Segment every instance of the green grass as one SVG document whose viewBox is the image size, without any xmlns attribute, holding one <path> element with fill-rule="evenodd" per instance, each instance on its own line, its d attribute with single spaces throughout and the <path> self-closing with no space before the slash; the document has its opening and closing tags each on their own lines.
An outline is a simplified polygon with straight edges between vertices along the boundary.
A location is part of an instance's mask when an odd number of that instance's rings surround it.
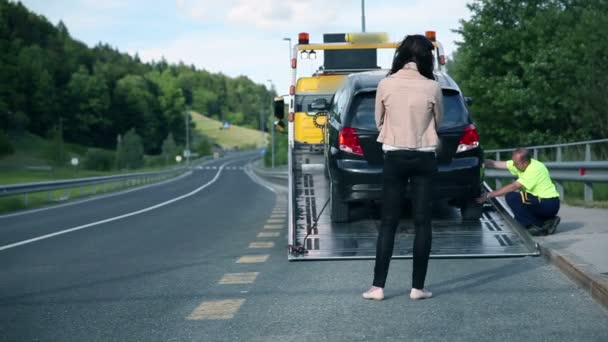
<svg viewBox="0 0 608 342">
<path fill-rule="evenodd" d="M 264 134 L 264 141 L 263 143 L 260 131 L 243 127 L 231 126 L 230 129 L 225 130 L 219 129 L 223 126 L 221 122 L 204 116 L 196 112 L 191 112 L 192 119 L 196 126 L 195 131 L 207 136 L 224 148 L 232 148 L 236 147 L 243 149 L 254 147 L 259 148 L 266 145 L 268 138 L 268 134 Z"/>
<path fill-rule="evenodd" d="M 49 141 L 32 134 L 24 134 L 19 136 L 14 137 L 11 142 L 15 149 L 15 153 L 0 158 L 0 184 L 11 184 L 50 180 L 65 179 L 88 177 L 111 174 L 107 172 L 84 170 L 76 170 L 69 165 L 62 167 L 53 167 L 52 164 L 45 155 L 50 145 Z M 68 157 L 81 157 L 86 152 L 86 148 L 77 145 L 65 143 L 64 146 L 64 151 Z"/>
<path fill-rule="evenodd" d="M 177 166 L 174 162 L 167 165 L 150 166 L 135 170 L 121 170 L 103 171 L 87 170 L 80 168 L 75 168 L 67 162 L 65 166 L 56 167 L 48 160 L 46 153 L 51 143 L 47 140 L 32 134 L 27 133 L 10 139 L 16 152 L 8 156 L 0 157 L 0 184 L 12 184 L 69 179 L 111 175 L 136 172 L 157 171 L 170 167 Z M 86 147 L 74 144 L 64 143 L 64 152 L 69 158 L 76 157 L 82 160 L 87 151 Z M 147 160 L 152 159 L 154 156 L 143 156 Z"/>
</svg>

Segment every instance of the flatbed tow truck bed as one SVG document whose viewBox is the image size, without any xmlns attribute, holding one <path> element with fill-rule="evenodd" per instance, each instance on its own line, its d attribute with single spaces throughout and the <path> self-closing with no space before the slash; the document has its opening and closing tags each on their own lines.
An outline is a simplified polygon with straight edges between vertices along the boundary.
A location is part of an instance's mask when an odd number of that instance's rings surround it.
<svg viewBox="0 0 608 342">
<path fill-rule="evenodd" d="M 329 183 L 325 175 L 323 151 L 308 145 L 294 147 L 291 158 L 293 178 L 289 185 L 289 197 L 292 207 L 289 217 L 289 260 L 375 259 L 375 248 L 378 228 L 380 224 L 380 203 L 372 203 L 355 207 L 352 222 L 346 223 L 331 223 L 328 207 Z M 443 202 L 434 203 L 433 216 L 433 239 L 431 258 L 462 258 L 539 256 L 538 246 L 522 228 L 516 224 L 502 202 L 494 200 L 491 205 L 486 206 L 481 219 L 474 221 L 462 221 L 458 210 Z M 393 258 L 412 258 L 414 231 L 411 215 L 406 210 L 397 230 Z"/>
</svg>

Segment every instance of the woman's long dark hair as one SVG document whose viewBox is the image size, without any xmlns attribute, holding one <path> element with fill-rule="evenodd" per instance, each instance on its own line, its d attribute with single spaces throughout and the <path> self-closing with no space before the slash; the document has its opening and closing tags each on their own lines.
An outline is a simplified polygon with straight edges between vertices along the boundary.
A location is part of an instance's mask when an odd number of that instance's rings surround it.
<svg viewBox="0 0 608 342">
<path fill-rule="evenodd" d="M 407 35 L 396 49 L 391 69 L 388 74 L 389 75 L 393 74 L 402 69 L 404 65 L 410 62 L 416 63 L 419 73 L 424 76 L 430 79 L 434 79 L 433 72 L 433 53 L 434 47 L 431 41 L 423 35 Z"/>
</svg>

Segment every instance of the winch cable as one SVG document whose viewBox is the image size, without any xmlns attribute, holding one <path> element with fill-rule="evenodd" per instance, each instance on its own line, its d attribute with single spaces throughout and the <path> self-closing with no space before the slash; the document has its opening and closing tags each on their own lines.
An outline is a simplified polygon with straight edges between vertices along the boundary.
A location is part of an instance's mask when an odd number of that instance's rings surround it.
<svg viewBox="0 0 608 342">
<path fill-rule="evenodd" d="M 302 244 L 299 246 L 290 246 L 291 248 L 291 253 L 296 256 L 299 255 L 308 253 L 308 251 L 304 246 L 306 245 L 306 241 L 311 232 L 316 228 L 317 228 L 318 221 L 320 218 L 324 210 L 327 206 L 330 200 L 329 196 L 321 210 L 317 216 L 313 221 L 312 225 L 307 227 L 307 233 L 304 238 L 303 237 Z"/>
</svg>

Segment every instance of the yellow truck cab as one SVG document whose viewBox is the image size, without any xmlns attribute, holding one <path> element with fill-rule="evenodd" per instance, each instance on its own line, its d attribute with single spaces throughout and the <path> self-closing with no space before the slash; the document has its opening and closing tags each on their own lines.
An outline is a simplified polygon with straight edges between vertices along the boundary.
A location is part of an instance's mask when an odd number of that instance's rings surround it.
<svg viewBox="0 0 608 342">
<path fill-rule="evenodd" d="M 344 74 L 324 74 L 298 78 L 295 88 L 294 119 L 294 139 L 298 142 L 308 144 L 319 144 L 323 143 L 323 132 L 322 128 L 325 124 L 325 113 L 314 109 L 313 102 L 323 99 L 329 104 L 333 95 L 344 79 L 348 75 Z"/>
<path fill-rule="evenodd" d="M 298 38 L 298 44 L 293 47 L 291 63 L 292 77 L 290 92 L 288 130 L 290 147 L 293 147 L 295 143 L 313 145 L 323 144 L 325 117 L 326 108 L 321 105 L 313 106 L 314 101 L 324 101 L 328 106 L 334 93 L 348 75 L 357 72 L 381 69 L 377 64 L 377 49 L 396 49 L 397 43 L 388 41 L 388 35 L 384 33 L 347 33 L 323 34 L 323 43 L 310 43 L 308 33 L 299 33 Z M 317 55 L 317 51 L 323 51 L 323 64 L 318 71 L 311 75 L 298 77 L 298 59 L 303 60 L 312 58 Z M 427 36 L 432 40 L 436 47 L 437 64 L 440 69 L 445 63 L 445 59 L 442 46 L 435 39 L 434 31 L 428 31 Z"/>
</svg>

